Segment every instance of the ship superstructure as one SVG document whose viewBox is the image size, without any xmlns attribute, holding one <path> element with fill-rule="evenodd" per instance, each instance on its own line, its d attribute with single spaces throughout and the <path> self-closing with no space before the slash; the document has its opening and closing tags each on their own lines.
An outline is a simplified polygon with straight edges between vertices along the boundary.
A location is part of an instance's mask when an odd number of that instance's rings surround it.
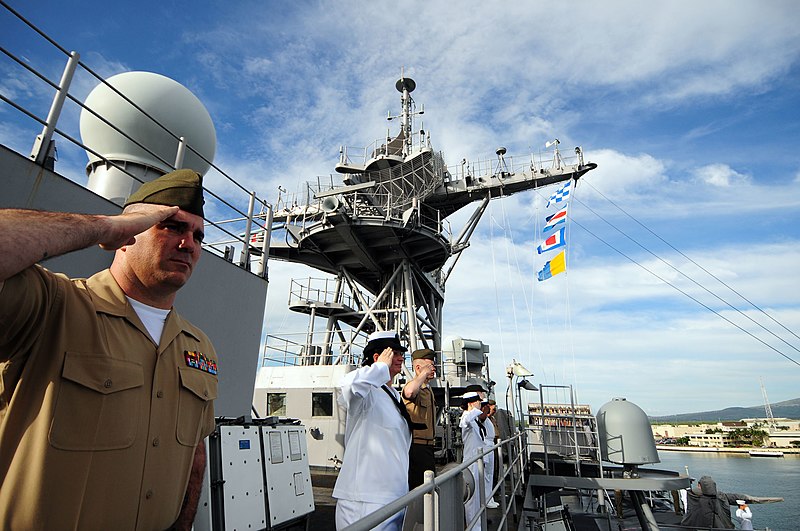
<svg viewBox="0 0 800 531">
<path fill-rule="evenodd" d="M 414 128 L 414 118 L 425 111 L 417 110 L 412 95 L 417 83 L 407 76 L 395 82 L 402 106 L 399 114 L 388 119 L 400 121 L 400 131 L 363 148 L 342 147 L 336 169 L 342 176 L 341 183 L 319 181 L 308 183 L 302 197 L 281 197 L 276 204 L 269 244 L 269 257 L 305 264 L 330 276 L 291 281 L 289 308 L 309 316 L 309 324 L 302 339 L 268 337 L 257 382 L 254 403 L 258 412 L 301 418 L 312 427 L 309 440 L 311 465 L 326 466 L 340 458 L 343 447 L 332 438 L 342 423 L 333 404 L 333 387 L 340 376 L 358 365 L 367 334 L 376 330 L 395 330 L 411 350 L 428 347 L 442 354 L 435 397 L 445 413 L 467 385 L 478 384 L 489 390 L 491 381 L 486 360 L 489 347 L 478 340 L 443 336 L 443 310 L 446 282 L 491 200 L 582 176 L 597 165 L 585 162 L 579 146 L 569 160 L 562 157 L 554 140 L 551 159 L 515 162 L 503 147 L 496 149 L 496 158 L 447 167 L 442 153 L 433 149 L 429 131 Z M 459 232 L 451 231 L 448 216 L 474 203 L 474 209 Z M 450 430 L 444 429 L 442 447 L 450 448 Z"/>
</svg>

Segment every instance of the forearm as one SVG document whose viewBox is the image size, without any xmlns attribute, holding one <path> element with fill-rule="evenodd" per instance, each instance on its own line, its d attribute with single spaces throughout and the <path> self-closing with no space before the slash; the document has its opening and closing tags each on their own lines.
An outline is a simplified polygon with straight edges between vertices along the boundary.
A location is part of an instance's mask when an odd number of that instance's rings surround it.
<svg viewBox="0 0 800 531">
<path fill-rule="evenodd" d="M 195 518 L 201 493 L 206 463 L 205 443 L 201 440 L 196 449 L 192 467 L 182 508 L 178 519 L 173 525 L 172 529 L 179 531 L 187 531 L 191 529 Z"/>
<path fill-rule="evenodd" d="M 425 382 L 427 378 L 424 374 L 420 374 L 410 381 L 403 387 L 402 392 L 403 397 L 409 400 L 413 400 L 418 394 L 422 386 Z"/>
<path fill-rule="evenodd" d="M 39 261 L 98 244 L 103 240 L 102 236 L 108 229 L 107 217 L 105 216 L 12 209 L 0 209 L 0 281 L 7 279 Z"/>
<path fill-rule="evenodd" d="M 7 279 L 39 261 L 98 244 L 105 249 L 113 250 L 133 243 L 137 235 L 178 212 L 178 207 L 149 204 L 135 204 L 126 208 L 122 215 L 108 216 L 12 209 L 0 209 L 0 281 Z"/>
</svg>

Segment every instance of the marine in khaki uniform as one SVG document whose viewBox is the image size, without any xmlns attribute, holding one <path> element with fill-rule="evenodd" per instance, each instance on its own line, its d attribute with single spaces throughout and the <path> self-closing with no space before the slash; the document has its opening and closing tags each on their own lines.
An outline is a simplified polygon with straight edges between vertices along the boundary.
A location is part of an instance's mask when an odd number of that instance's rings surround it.
<svg viewBox="0 0 800 531">
<path fill-rule="evenodd" d="M 404 386 L 402 393 L 403 399 L 412 421 L 425 425 L 424 429 L 414 430 L 409 455 L 409 488 L 412 489 L 424 483 L 424 471 L 429 470 L 435 471 L 435 457 L 434 452 L 435 402 L 433 392 L 428 384 L 436 375 L 436 353 L 430 349 L 420 349 L 412 352 L 412 365 L 416 376 Z"/>
<path fill-rule="evenodd" d="M 205 465 L 203 438 L 214 429 L 213 399 L 217 396 L 217 357 L 207 337 L 171 309 L 177 292 L 188 280 L 200 256 L 203 233 L 202 187 L 200 176 L 190 170 L 179 170 L 144 185 L 128 199 L 124 212 L 116 217 L 6 209 L 0 211 L 0 506 L 0 529 L 83 529 L 146 530 L 191 528 Z M 35 261 L 98 244 L 116 252 L 111 267 L 87 279 L 71 279 L 38 266 Z"/>
</svg>

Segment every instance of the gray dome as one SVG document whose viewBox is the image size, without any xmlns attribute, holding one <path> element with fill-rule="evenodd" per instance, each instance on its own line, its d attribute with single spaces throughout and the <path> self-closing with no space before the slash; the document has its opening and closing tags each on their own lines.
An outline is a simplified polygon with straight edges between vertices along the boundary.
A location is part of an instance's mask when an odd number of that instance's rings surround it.
<svg viewBox="0 0 800 531">
<path fill-rule="evenodd" d="M 640 465 L 660 462 L 653 437 L 649 421 L 644 411 L 636 405 L 621 398 L 616 398 L 600 407 L 596 416 L 600 442 L 601 455 L 604 461 L 625 465 Z"/>
<path fill-rule="evenodd" d="M 216 135 L 210 115 L 199 99 L 186 88 L 174 80 L 158 74 L 147 72 L 127 72 L 110 77 L 106 81 L 134 102 L 178 138 L 185 137 L 187 145 L 204 156 L 207 160 L 212 161 L 216 151 Z M 169 164 L 174 163 L 179 141 L 101 82 L 87 97 L 85 105 L 165 160 Z M 83 109 L 80 118 L 80 130 L 83 143 L 110 160 L 132 162 L 156 168 L 166 173 L 172 168 L 112 129 L 91 113 Z M 210 166 L 187 148 L 183 166 L 204 174 Z M 100 161 L 96 155 L 87 152 L 91 164 Z"/>
</svg>

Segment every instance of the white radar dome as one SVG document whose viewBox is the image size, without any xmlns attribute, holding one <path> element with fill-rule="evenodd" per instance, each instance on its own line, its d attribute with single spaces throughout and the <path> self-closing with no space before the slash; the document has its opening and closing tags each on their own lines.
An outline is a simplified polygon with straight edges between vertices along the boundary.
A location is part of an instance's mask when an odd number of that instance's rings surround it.
<svg viewBox="0 0 800 531">
<path fill-rule="evenodd" d="M 102 82 L 87 97 L 84 105 L 136 141 L 129 140 L 86 109 L 81 110 L 80 130 L 83 143 L 104 157 L 120 165 L 143 181 L 151 180 L 171 170 L 176 161 L 180 137 L 184 137 L 187 148 L 180 168 L 190 168 L 203 175 L 210 167 L 203 159 L 213 161 L 216 148 L 216 136 L 212 120 L 205 107 L 196 96 L 180 83 L 161 75 L 149 72 L 127 72 L 110 77 L 106 81 L 147 113 L 152 119 L 145 115 Z M 89 162 L 87 169 L 90 189 L 120 204 L 141 184 L 114 168 L 92 153 L 87 151 Z M 136 142 L 148 148 L 140 147 Z"/>
</svg>

